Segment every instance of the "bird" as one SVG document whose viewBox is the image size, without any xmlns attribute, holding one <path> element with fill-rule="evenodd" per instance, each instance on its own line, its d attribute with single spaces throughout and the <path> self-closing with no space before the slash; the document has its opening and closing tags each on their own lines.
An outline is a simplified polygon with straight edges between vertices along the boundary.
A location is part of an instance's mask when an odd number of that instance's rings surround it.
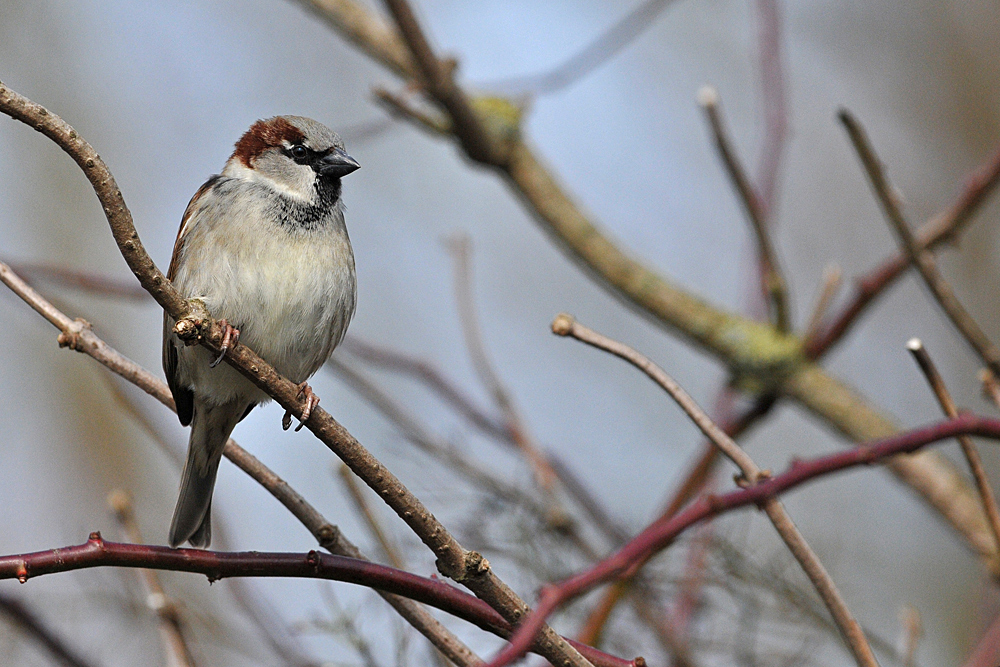
<svg viewBox="0 0 1000 667">
<path fill-rule="evenodd" d="M 181 424 L 191 426 L 187 456 L 169 532 L 169 544 L 207 548 L 211 541 L 211 507 L 216 476 L 226 442 L 239 421 L 270 398 L 229 364 L 220 364 L 227 351 L 239 344 L 247 345 L 285 377 L 298 384 L 306 404 L 298 429 L 305 423 L 318 400 L 307 383 L 341 341 L 355 312 L 357 297 L 355 261 L 345 222 L 341 178 L 360 168 L 359 163 L 347 154 L 341 137 L 321 123 L 306 117 L 287 115 L 258 120 L 242 135 L 220 174 L 210 177 L 196 192 L 184 212 L 166 276 L 185 299 L 200 299 L 224 330 L 220 355 L 200 345 L 188 346 L 174 332 L 175 320 L 164 314 L 162 364 Z M 282 427 L 289 428 L 291 416 L 286 412 Z"/>
</svg>

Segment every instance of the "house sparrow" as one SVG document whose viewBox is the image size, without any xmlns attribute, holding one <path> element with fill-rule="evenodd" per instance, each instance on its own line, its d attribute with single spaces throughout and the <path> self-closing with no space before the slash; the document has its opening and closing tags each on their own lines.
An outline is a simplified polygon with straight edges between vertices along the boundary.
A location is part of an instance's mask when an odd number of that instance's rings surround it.
<svg viewBox="0 0 1000 667">
<path fill-rule="evenodd" d="M 255 122 L 239 141 L 221 173 L 210 178 L 196 193 L 184 213 L 167 275 L 184 297 L 200 299 L 224 328 L 223 352 L 215 358 L 204 346 L 187 346 L 173 333 L 174 319 L 164 317 L 162 356 L 164 370 L 182 425 L 191 425 L 188 453 L 168 540 L 175 547 L 186 541 L 197 547 L 207 547 L 211 541 L 210 514 L 213 488 L 224 447 L 235 425 L 269 397 L 228 364 L 219 365 L 227 349 L 244 342 L 285 377 L 298 384 L 308 403 L 302 422 L 318 401 L 305 381 L 316 372 L 343 338 L 356 306 L 355 266 L 341 199 L 341 178 L 360 167 L 347 153 L 338 135 L 317 121 L 297 116 L 281 116 Z M 291 416 L 286 414 L 283 424 L 287 429 Z"/>
</svg>

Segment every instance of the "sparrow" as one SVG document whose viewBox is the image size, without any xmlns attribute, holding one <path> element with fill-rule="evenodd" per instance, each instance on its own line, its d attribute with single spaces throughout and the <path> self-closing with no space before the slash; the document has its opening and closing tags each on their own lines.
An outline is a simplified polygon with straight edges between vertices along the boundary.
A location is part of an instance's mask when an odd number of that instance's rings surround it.
<svg viewBox="0 0 1000 667">
<path fill-rule="evenodd" d="M 230 365 L 219 364 L 228 349 L 244 342 L 282 375 L 298 384 L 306 403 L 302 423 L 318 402 L 307 383 L 343 338 L 356 308 L 356 280 L 354 256 L 345 224 L 341 179 L 361 166 L 347 154 L 339 136 L 320 122 L 299 116 L 279 116 L 255 122 L 237 143 L 223 170 L 202 185 L 186 207 L 175 243 L 167 277 L 186 299 L 200 299 L 224 329 L 222 353 L 217 356 L 201 345 L 187 346 L 174 334 L 174 319 L 164 314 L 162 364 L 181 424 L 191 426 L 187 457 L 168 539 L 173 548 L 187 541 L 195 547 L 208 547 L 211 539 L 211 505 L 216 476 L 225 444 L 237 423 L 270 398 Z M 282 424 L 287 430 L 291 416 L 286 413 Z"/>
</svg>

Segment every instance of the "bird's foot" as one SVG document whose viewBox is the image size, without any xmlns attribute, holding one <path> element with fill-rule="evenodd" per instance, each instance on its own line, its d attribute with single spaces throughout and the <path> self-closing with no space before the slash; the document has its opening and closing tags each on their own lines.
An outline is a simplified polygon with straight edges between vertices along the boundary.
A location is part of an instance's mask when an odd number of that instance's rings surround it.
<svg viewBox="0 0 1000 667">
<path fill-rule="evenodd" d="M 302 429 L 305 423 L 309 418 L 314 408 L 318 405 L 320 401 L 319 397 L 314 394 L 308 383 L 304 381 L 298 384 L 299 391 L 297 396 L 306 402 L 301 414 L 300 423 L 294 430 L 297 432 Z M 282 428 L 287 431 L 290 426 L 292 418 L 292 413 L 287 410 L 282 419 Z"/>
<path fill-rule="evenodd" d="M 226 319 L 222 319 L 217 322 L 223 328 L 223 337 L 219 355 L 209 364 L 211 368 L 215 368 L 223 359 L 226 353 L 230 349 L 235 348 L 239 341 L 240 334 L 240 330 L 230 325 Z"/>
</svg>

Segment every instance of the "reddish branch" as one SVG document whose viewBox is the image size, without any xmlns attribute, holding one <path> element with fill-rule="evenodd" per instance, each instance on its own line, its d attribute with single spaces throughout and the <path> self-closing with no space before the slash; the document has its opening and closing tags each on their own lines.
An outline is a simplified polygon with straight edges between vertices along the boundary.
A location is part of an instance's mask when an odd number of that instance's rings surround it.
<svg viewBox="0 0 1000 667">
<path fill-rule="evenodd" d="M 959 417 L 871 443 L 865 443 L 849 450 L 807 461 L 794 460 L 784 473 L 761 481 L 755 485 L 718 495 L 703 495 L 674 516 L 654 523 L 616 553 L 592 568 L 556 584 L 544 587 L 534 612 L 519 624 L 509 646 L 491 663 L 489 667 L 501 667 L 524 654 L 538 630 L 553 611 L 566 602 L 585 593 L 600 584 L 630 575 L 637 563 L 642 563 L 671 544 L 685 530 L 706 520 L 736 509 L 753 505 L 760 507 L 769 499 L 812 480 L 851 468 L 876 463 L 899 454 L 915 452 L 931 443 L 965 434 L 1000 440 L 1000 420 L 965 413 Z"/>
<path fill-rule="evenodd" d="M 916 234 L 918 250 L 931 249 L 939 245 L 954 241 L 960 232 L 976 213 L 1000 181 L 1000 148 L 968 177 L 964 188 L 954 203 L 947 209 L 923 225 Z M 909 256 L 902 252 L 886 260 L 856 281 L 854 294 L 850 301 L 820 334 L 805 341 L 804 350 L 808 359 L 819 359 L 842 339 L 874 300 L 888 289 L 911 265 Z"/>
<path fill-rule="evenodd" d="M 24 554 L 0 556 L 0 579 L 17 579 L 23 583 L 35 576 L 96 567 L 121 567 L 190 572 L 206 575 L 211 583 L 224 578 L 250 576 L 325 579 L 360 585 L 409 598 L 445 611 L 502 637 L 510 636 L 512 627 L 486 603 L 444 582 L 367 561 L 311 551 L 307 553 L 219 552 L 196 549 L 172 549 L 167 547 L 108 542 L 95 532 L 81 545 Z M 597 667 L 639 667 L 642 662 L 624 660 L 578 644 L 578 649 Z"/>
</svg>

